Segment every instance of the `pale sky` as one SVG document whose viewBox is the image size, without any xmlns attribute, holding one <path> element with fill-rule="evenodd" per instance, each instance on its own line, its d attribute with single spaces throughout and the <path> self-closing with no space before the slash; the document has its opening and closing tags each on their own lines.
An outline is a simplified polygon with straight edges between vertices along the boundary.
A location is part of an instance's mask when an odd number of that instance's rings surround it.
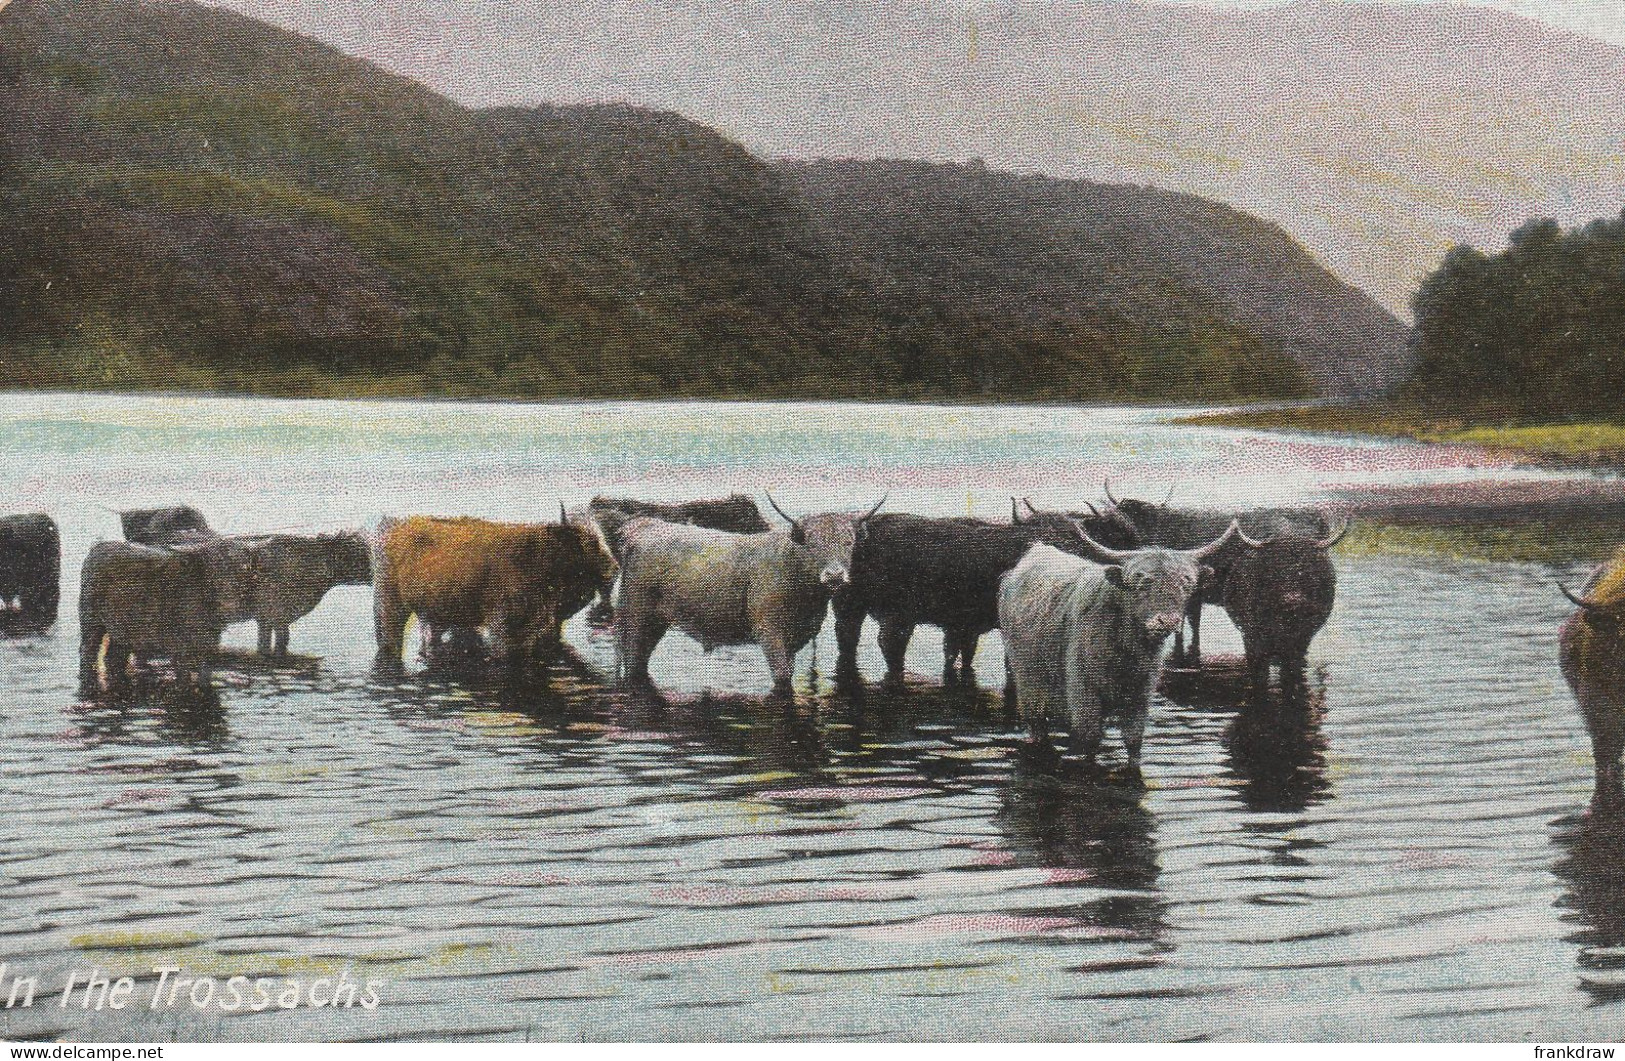
<svg viewBox="0 0 1625 1061">
<path fill-rule="evenodd" d="M 1584 34 L 1625 46 L 1625 0 L 1471 0 L 1473 6 L 1491 7 L 1542 21 L 1557 27 Z M 1287 3 L 1291 0 L 1181 0 L 1181 2 L 1216 8 L 1266 8 Z M 1408 3 L 1420 0 L 1376 0 L 1387 3 Z M 1467 2 L 1467 0 L 1447 0 L 1447 2 Z"/>
</svg>

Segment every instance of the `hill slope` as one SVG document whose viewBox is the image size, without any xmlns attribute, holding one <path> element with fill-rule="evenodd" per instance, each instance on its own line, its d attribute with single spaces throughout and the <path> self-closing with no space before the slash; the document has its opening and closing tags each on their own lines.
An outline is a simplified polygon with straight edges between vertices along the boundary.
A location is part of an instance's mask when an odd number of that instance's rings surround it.
<svg viewBox="0 0 1625 1061">
<path fill-rule="evenodd" d="M 1366 3 L 1314 0 L 1244 11 L 1121 0 L 792 0 L 745 6 L 723 0 L 674 0 L 648 5 L 599 0 L 558 0 L 542 7 L 476 0 L 450 6 L 430 0 L 376 0 L 363 10 L 288 0 L 220 0 L 311 32 L 472 103 L 617 100 L 680 111 L 769 156 L 985 160 L 990 166 L 1117 183 L 1149 184 L 1215 199 L 1277 222 L 1340 275 L 1397 311 L 1452 244 L 1500 247 L 1508 232 L 1536 215 L 1571 224 L 1619 212 L 1625 185 L 1625 50 L 1499 11 L 1446 3 Z M 479 27 L 479 46 L 467 46 L 469 27 Z"/>
<path fill-rule="evenodd" d="M 1015 179 L 942 166 L 911 170 L 911 192 L 845 167 L 770 166 L 710 130 L 678 116 L 613 105 L 468 110 L 413 82 L 261 22 L 175 0 L 15 0 L 0 15 L 0 88 L 12 102 L 0 147 L 9 163 L 0 218 L 0 384 L 170 386 L 332 393 L 396 392 L 530 396 L 709 395 L 1090 400 L 1266 397 L 1303 391 L 1299 361 L 1341 390 L 1397 365 L 1402 334 L 1394 321 L 1326 274 L 1277 230 L 1223 208 L 1151 192 Z M 973 213 L 985 242 L 942 253 L 942 227 L 958 209 Z M 878 217 L 893 250 L 854 237 Z M 922 259 L 897 247 L 937 245 Z M 1010 207 L 1015 186 L 1031 201 Z"/>
<path fill-rule="evenodd" d="M 1032 336 L 1099 331 L 1122 331 L 1147 337 L 1154 354 L 1132 367 L 1140 372 L 1178 371 L 1186 352 L 1223 342 L 1220 336 L 1199 337 L 1209 321 L 1227 321 L 1292 356 L 1326 393 L 1371 394 L 1404 373 L 1406 329 L 1370 298 L 1332 279 L 1303 249 L 1272 224 L 1202 199 L 1146 188 L 999 174 L 981 167 L 902 162 L 822 161 L 783 165 L 805 194 L 831 251 L 881 279 L 878 286 L 900 304 L 927 304 L 996 322 L 1008 333 Z M 1242 364 L 1232 363 L 1239 393 L 1255 389 Z"/>
</svg>

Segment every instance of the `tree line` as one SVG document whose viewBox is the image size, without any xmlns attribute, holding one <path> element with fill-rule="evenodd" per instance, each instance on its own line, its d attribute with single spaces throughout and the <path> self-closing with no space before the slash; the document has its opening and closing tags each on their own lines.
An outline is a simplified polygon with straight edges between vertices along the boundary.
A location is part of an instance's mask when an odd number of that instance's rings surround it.
<svg viewBox="0 0 1625 1061">
<path fill-rule="evenodd" d="M 1625 213 L 1566 230 L 1550 219 L 1533 220 L 1512 233 L 1506 250 L 1491 255 L 1469 246 L 1455 247 L 1421 285 L 1411 301 L 1416 323 L 1413 339 L 1414 369 L 1400 396 L 1436 408 L 1537 419 L 1619 414 L 1625 386 Z"/>
</svg>

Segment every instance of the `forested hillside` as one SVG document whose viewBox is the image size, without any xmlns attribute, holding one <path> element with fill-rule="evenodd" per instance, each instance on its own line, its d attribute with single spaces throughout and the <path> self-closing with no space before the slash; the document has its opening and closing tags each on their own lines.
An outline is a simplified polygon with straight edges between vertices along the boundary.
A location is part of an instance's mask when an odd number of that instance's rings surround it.
<svg viewBox="0 0 1625 1061">
<path fill-rule="evenodd" d="M 975 166 L 770 164 L 684 117 L 616 105 L 472 110 L 321 44 L 237 15 L 176 0 L 16 0 L 0 13 L 0 87 L 9 103 L 0 143 L 7 174 L 0 195 L 0 386 L 221 389 L 297 394 L 426 394 L 562 397 L 741 396 L 996 400 L 1223 400 L 1359 390 L 1403 357 L 1403 327 L 1328 273 L 1275 227 L 1212 203 L 1138 189 L 991 174 Z"/>
</svg>

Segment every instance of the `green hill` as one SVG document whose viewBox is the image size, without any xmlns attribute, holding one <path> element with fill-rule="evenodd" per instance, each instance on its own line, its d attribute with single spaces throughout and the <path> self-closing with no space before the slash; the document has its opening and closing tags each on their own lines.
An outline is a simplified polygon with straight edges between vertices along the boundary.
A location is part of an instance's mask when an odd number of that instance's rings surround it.
<svg viewBox="0 0 1625 1061">
<path fill-rule="evenodd" d="M 16 0 L 0 13 L 0 89 L 10 103 L 0 139 L 5 168 L 0 217 L 0 386 L 216 389 L 297 394 L 427 394 L 565 397 L 717 396 L 1097 400 L 1221 400 L 1347 390 L 1402 349 L 1403 328 L 1268 225 L 1220 206 L 1150 191 L 990 174 L 968 167 L 764 163 L 711 131 L 675 115 L 616 106 L 472 110 L 313 41 L 231 13 L 173 0 Z"/>
</svg>

